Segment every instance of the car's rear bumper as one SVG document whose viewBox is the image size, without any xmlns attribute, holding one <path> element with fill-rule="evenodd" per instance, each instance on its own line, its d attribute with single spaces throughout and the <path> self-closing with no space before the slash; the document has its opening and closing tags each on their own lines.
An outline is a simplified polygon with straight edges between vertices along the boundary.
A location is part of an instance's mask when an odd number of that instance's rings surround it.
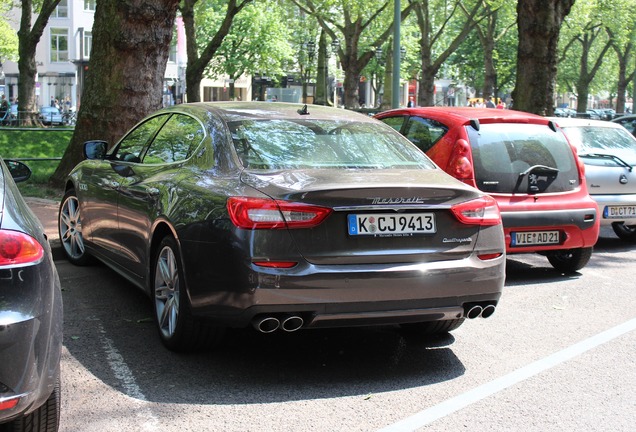
<svg viewBox="0 0 636 432">
<path fill-rule="evenodd" d="M 628 225 L 636 225 L 636 194 L 624 194 L 620 195 L 591 195 L 598 205 L 600 217 L 600 222 L 601 226 L 608 226 L 614 223 L 624 223 Z M 612 212 L 609 207 L 620 207 L 620 209 L 612 209 Z"/>
<path fill-rule="evenodd" d="M 290 314 L 302 316 L 306 327 L 348 326 L 416 322 L 460 318 L 464 316 L 466 306 L 474 303 L 496 305 L 501 295 L 505 278 L 505 254 L 497 258 L 483 261 L 474 256 L 459 260 L 417 264 L 372 265 L 342 266 L 337 265 L 317 266 L 306 263 L 293 269 L 279 270 L 252 268 L 250 279 L 255 282 L 251 288 L 240 291 L 235 288 L 214 291 L 205 289 L 199 291 L 201 295 L 191 295 L 193 314 L 199 317 L 208 318 L 223 325 L 242 327 L 247 325 L 259 316 L 274 315 L 282 316 Z"/>
<path fill-rule="evenodd" d="M 598 209 L 594 207 L 589 208 L 561 210 L 528 211 L 502 212 L 502 216 L 507 253 L 523 253 L 591 247 L 596 243 L 599 233 L 599 224 Z M 516 246 L 513 241 L 513 234 L 519 232 L 544 232 L 547 231 L 560 231 L 560 240 L 558 244 L 541 244 Z"/>
<path fill-rule="evenodd" d="M 42 405 L 52 393 L 60 373 L 60 361 L 62 345 L 62 327 L 63 317 L 61 291 L 58 277 L 52 263 L 46 261 L 37 265 L 24 267 L 0 269 L 0 278 L 3 284 L 2 295 L 3 306 L 0 315 L 0 401 L 5 402 L 19 397 L 19 401 L 15 407 L 0 411 L 0 423 L 28 413 Z"/>
</svg>

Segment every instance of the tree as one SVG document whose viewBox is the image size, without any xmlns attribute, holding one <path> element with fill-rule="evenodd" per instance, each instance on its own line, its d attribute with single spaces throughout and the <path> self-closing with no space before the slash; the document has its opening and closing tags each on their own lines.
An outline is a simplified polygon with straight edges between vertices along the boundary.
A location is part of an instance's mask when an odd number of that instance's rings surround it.
<svg viewBox="0 0 636 432">
<path fill-rule="evenodd" d="M 375 48 L 383 43 L 392 32 L 393 22 L 393 11 L 388 7 L 392 2 L 383 0 L 355 0 L 344 2 L 329 0 L 292 0 L 303 12 L 316 18 L 320 26 L 332 39 L 340 41 L 336 55 L 344 72 L 344 99 L 345 107 L 351 109 L 359 108 L 358 86 L 361 73 L 375 54 Z M 378 20 L 386 24 L 383 31 L 371 34 L 369 27 Z M 401 17 L 402 22 L 407 17 L 414 5 L 412 2 L 402 10 Z"/>
<path fill-rule="evenodd" d="M 554 95 L 558 58 L 557 50 L 560 30 L 564 19 L 570 12 L 575 0 L 518 0 L 517 9 L 517 22 L 519 37 L 517 60 L 516 86 L 513 92 L 514 108 L 520 110 L 538 114 L 545 114 L 552 115 L 554 111 Z"/>
<path fill-rule="evenodd" d="M 230 31 L 234 19 L 252 0 L 229 0 L 224 11 L 222 6 L 225 1 L 209 0 L 201 2 L 197 8 L 197 12 L 206 18 L 202 21 L 208 20 L 207 24 L 219 24 L 216 33 L 206 32 L 206 37 L 199 37 L 197 33 L 197 19 L 195 19 L 195 7 L 200 0 L 183 0 L 179 7 L 183 19 L 186 36 L 187 65 L 186 70 L 186 96 L 188 102 L 200 102 L 200 85 L 210 61 L 214 58 L 224 39 Z"/>
<path fill-rule="evenodd" d="M 288 42 L 289 28 L 279 24 L 284 21 L 280 8 L 266 8 L 260 3 L 256 5 L 248 5 L 234 20 L 231 30 L 226 36 L 217 50 L 215 58 L 205 70 L 205 76 L 216 77 L 227 75 L 229 79 L 229 98 L 234 99 L 234 81 L 245 74 L 254 74 L 261 71 L 272 74 L 283 74 L 282 66 L 287 58 L 293 57 L 291 48 Z M 199 35 L 204 36 L 207 32 L 200 28 Z M 301 51 L 301 46 L 295 48 Z"/>
<path fill-rule="evenodd" d="M 35 78 L 37 71 L 35 57 L 36 49 L 45 28 L 51 15 L 61 0 L 43 0 L 37 11 L 37 17 L 34 23 L 32 23 L 33 12 L 35 5 L 33 0 L 21 0 L 21 15 L 20 24 L 18 32 L 18 67 L 19 71 L 18 88 L 20 111 L 24 111 L 26 115 L 22 124 L 26 126 L 33 124 L 37 121 L 35 92 Z"/>
<path fill-rule="evenodd" d="M 2 20 L 0 23 L 0 66 L 3 60 L 13 60 L 17 59 L 18 49 L 18 38 L 16 33 L 6 20 Z M 0 14 L 5 15 L 11 10 L 11 4 L 3 0 L 0 0 Z"/>
<path fill-rule="evenodd" d="M 177 0 L 99 0 L 97 4 L 93 29 L 93 47 L 77 122 L 71 142 L 51 180 L 53 184 L 61 185 L 67 173 L 82 159 L 82 146 L 84 141 L 91 139 L 103 139 L 113 144 L 131 127 L 144 117 L 162 106 L 163 79 L 176 16 Z"/>
<path fill-rule="evenodd" d="M 451 2 L 438 3 L 433 0 L 427 0 L 413 3 L 421 36 L 419 43 L 421 58 L 421 74 L 418 95 L 418 104 L 426 106 L 434 105 L 434 81 L 441 68 L 459 47 L 480 21 L 492 13 L 481 0 L 475 1 L 471 7 L 462 11 L 463 5 L 461 0 L 455 0 Z M 450 33 L 449 29 L 454 29 Z"/>
</svg>

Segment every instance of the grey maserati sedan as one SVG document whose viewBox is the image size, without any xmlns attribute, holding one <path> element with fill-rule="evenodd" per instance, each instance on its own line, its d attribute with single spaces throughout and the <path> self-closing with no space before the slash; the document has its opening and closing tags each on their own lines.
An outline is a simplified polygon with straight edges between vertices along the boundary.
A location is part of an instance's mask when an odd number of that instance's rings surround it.
<svg viewBox="0 0 636 432">
<path fill-rule="evenodd" d="M 228 327 L 253 327 L 263 333 L 338 326 L 389 325 L 429 334 L 452 331 L 467 319 L 492 316 L 500 299 L 505 277 L 505 250 L 501 217 L 494 199 L 444 173 L 425 154 L 391 128 L 374 119 L 350 111 L 319 106 L 264 102 L 187 103 L 159 110 L 138 123 L 114 145 L 97 140 L 84 143 L 85 159 L 69 174 L 59 212 L 59 234 L 69 261 L 82 266 L 94 259 L 102 261 L 149 295 L 159 335 L 167 349 L 185 351 L 214 346 Z"/>
</svg>

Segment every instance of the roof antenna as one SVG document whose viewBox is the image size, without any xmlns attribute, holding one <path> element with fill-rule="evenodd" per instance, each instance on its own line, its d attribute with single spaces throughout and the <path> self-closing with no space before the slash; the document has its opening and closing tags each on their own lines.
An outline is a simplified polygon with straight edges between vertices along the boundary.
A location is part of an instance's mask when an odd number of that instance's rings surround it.
<svg viewBox="0 0 636 432">
<path fill-rule="evenodd" d="M 298 114 L 303 115 L 309 115 L 307 104 L 305 104 L 302 108 L 297 110 Z"/>
</svg>

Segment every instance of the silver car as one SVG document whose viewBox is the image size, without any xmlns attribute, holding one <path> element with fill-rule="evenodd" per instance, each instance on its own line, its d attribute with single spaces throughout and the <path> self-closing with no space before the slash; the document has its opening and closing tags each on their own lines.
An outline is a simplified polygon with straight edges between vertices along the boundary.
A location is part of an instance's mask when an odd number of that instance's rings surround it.
<svg viewBox="0 0 636 432">
<path fill-rule="evenodd" d="M 571 143 L 577 147 L 579 156 L 584 163 L 588 189 L 591 196 L 598 204 L 601 217 L 601 226 L 611 226 L 618 237 L 624 240 L 636 242 L 636 172 L 634 168 L 636 164 L 636 138 L 620 124 L 604 121 L 583 119 L 555 118 L 555 122 L 563 129 Z"/>
</svg>

